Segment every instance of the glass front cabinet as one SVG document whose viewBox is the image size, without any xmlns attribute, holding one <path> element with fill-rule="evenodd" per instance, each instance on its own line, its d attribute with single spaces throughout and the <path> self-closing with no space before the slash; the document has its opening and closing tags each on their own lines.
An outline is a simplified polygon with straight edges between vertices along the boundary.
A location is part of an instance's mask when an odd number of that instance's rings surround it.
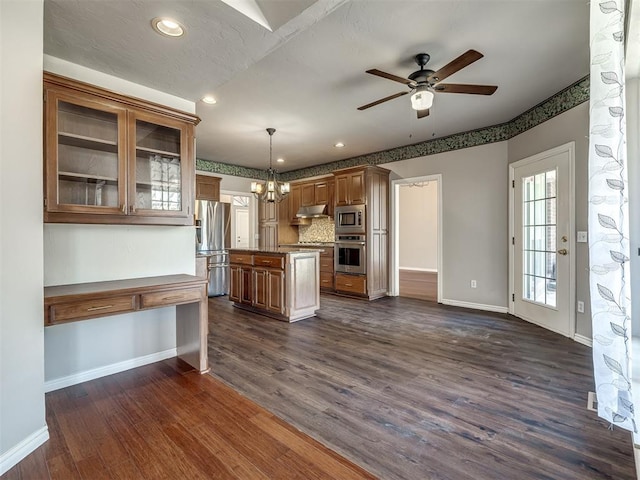
<svg viewBox="0 0 640 480">
<path fill-rule="evenodd" d="M 195 174 L 194 153 L 194 127 L 198 121 L 197 116 L 123 96 L 94 87 L 50 74 L 45 74 L 45 204 L 44 221 L 55 223 L 110 223 L 188 225 L 193 224 L 193 211 Z"/>
</svg>

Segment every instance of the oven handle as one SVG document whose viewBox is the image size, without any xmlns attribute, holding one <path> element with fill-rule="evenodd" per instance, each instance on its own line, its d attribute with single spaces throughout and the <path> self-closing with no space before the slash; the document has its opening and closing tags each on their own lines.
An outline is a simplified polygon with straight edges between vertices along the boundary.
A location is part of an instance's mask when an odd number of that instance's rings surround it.
<svg viewBox="0 0 640 480">
<path fill-rule="evenodd" d="M 363 241 L 340 241 L 342 242 L 337 242 L 336 241 L 335 246 L 339 248 L 341 245 L 350 246 L 360 245 L 364 245 L 367 243 Z"/>
</svg>

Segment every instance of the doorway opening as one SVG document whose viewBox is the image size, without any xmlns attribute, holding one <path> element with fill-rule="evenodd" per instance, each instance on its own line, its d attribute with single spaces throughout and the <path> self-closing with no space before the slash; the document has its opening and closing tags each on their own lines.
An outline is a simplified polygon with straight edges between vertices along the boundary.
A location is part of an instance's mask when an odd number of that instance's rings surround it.
<svg viewBox="0 0 640 480">
<path fill-rule="evenodd" d="M 223 202 L 231 203 L 230 212 L 231 248 L 248 248 L 254 246 L 252 243 L 253 235 L 252 220 L 252 197 L 245 194 L 230 192 L 221 193 L 220 197 Z"/>
<path fill-rule="evenodd" d="M 390 289 L 389 295 L 416 298 L 425 300 L 441 302 L 443 281 L 442 266 L 442 175 L 434 175 L 392 180 L 391 211 L 392 230 L 391 235 Z"/>
</svg>

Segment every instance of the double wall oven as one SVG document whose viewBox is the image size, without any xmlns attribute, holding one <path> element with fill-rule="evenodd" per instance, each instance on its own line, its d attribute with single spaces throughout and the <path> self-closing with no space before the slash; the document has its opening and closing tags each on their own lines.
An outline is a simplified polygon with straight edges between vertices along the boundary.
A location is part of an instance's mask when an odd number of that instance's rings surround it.
<svg viewBox="0 0 640 480">
<path fill-rule="evenodd" d="M 335 272 L 366 275 L 366 243 L 365 238 L 366 228 L 365 205 L 349 206 L 337 207 L 334 212 L 335 220 L 335 233 L 336 237 L 334 257 L 335 267 Z"/>
</svg>

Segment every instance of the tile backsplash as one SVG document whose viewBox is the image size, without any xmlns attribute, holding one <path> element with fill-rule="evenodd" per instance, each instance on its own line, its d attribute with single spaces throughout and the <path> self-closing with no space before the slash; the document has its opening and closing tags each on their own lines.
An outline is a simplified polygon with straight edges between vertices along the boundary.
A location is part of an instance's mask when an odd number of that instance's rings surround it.
<svg viewBox="0 0 640 480">
<path fill-rule="evenodd" d="M 333 242 L 335 239 L 335 227 L 334 220 L 328 216 L 324 218 L 313 218 L 311 225 L 301 225 L 298 227 L 299 237 L 299 242 Z"/>
</svg>

